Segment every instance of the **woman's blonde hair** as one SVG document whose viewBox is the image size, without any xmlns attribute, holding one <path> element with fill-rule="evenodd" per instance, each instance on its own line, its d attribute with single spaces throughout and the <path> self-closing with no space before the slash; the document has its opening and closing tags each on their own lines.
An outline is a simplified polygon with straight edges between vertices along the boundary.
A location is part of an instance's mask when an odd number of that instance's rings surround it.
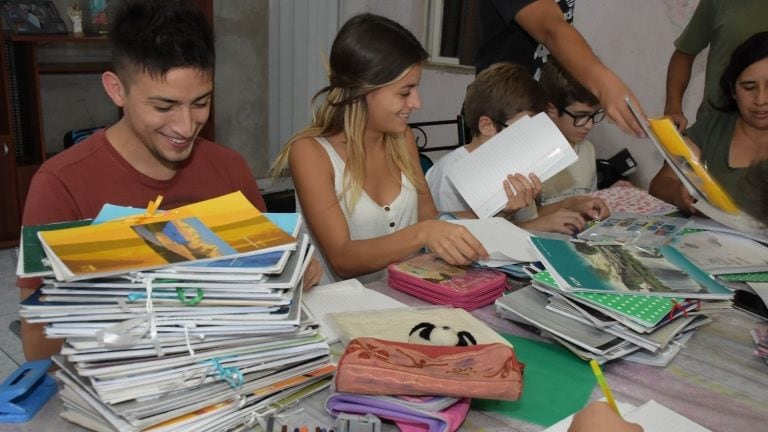
<svg viewBox="0 0 768 432">
<path fill-rule="evenodd" d="M 426 59 L 427 54 L 413 35 L 399 24 L 385 17 L 369 14 L 361 14 L 350 19 L 340 30 L 334 41 L 329 61 L 329 85 L 316 94 L 312 100 L 313 105 L 320 99 L 314 111 L 312 122 L 292 136 L 285 145 L 272 166 L 271 173 L 273 177 L 281 176 L 287 168 L 291 147 L 297 140 L 308 137 L 326 137 L 342 132 L 346 135 L 346 147 L 347 153 L 342 190 L 339 197 L 340 202 L 348 195 L 348 211 L 353 210 L 362 193 L 365 176 L 365 156 L 364 135 L 367 124 L 368 110 L 365 96 L 375 90 L 400 80 L 414 67 Z M 392 161 L 413 185 L 420 185 L 413 165 L 410 161 L 403 133 L 395 134 L 385 134 L 384 139 L 388 159 Z"/>
</svg>

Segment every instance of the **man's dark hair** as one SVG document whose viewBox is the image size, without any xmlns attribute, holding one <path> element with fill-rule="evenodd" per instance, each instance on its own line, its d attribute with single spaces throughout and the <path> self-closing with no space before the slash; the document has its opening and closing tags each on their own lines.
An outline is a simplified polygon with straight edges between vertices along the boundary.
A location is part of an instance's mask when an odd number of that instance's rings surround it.
<svg viewBox="0 0 768 432">
<path fill-rule="evenodd" d="M 212 29 L 202 11 L 191 0 L 121 0 L 112 2 L 109 33 L 113 51 L 113 63 L 116 73 L 124 78 L 135 72 L 143 72 L 155 77 L 163 76 L 172 69 L 181 68 L 194 68 L 213 75 L 215 67 L 214 39 Z"/>
</svg>

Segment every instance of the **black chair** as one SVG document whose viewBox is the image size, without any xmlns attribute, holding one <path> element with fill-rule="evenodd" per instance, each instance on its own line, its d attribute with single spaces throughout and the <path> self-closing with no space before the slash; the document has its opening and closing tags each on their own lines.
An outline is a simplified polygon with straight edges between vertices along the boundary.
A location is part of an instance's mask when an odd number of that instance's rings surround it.
<svg viewBox="0 0 768 432">
<path fill-rule="evenodd" d="M 437 151 L 452 150 L 466 144 L 466 130 L 463 113 L 452 120 L 444 120 L 421 122 L 411 123 L 409 124 L 414 134 L 419 153 L 420 162 L 424 173 L 433 165 L 433 161 L 425 153 Z M 458 139 L 457 144 L 453 145 L 428 147 L 428 134 L 423 128 L 444 125 L 455 125 Z"/>
</svg>

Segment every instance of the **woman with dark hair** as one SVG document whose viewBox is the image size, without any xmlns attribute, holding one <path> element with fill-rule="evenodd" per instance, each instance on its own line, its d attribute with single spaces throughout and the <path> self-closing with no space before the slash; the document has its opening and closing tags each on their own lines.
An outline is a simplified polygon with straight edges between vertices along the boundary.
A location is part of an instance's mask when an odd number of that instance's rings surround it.
<svg viewBox="0 0 768 432">
<path fill-rule="evenodd" d="M 436 220 L 438 214 L 421 170 L 414 138 L 408 125 L 409 114 L 422 106 L 418 88 L 427 53 L 413 35 L 398 23 L 382 16 L 363 14 L 351 18 L 340 30 L 333 43 L 330 57 L 329 84 L 312 99 L 317 102 L 313 121 L 289 140 L 271 168 L 275 177 L 290 168 L 301 209 L 317 244 L 336 275 L 347 278 L 375 272 L 426 247 L 451 264 L 468 264 L 488 254 L 479 242 L 462 226 Z"/>
<path fill-rule="evenodd" d="M 761 32 L 753 35 L 735 49 L 720 81 L 720 85 L 727 99 L 724 105 L 700 119 L 686 131 L 686 141 L 707 168 L 710 173 L 735 201 L 743 203 L 742 195 L 750 189 L 745 189 L 745 176 L 749 166 L 768 156 L 768 32 Z M 675 205 L 685 212 L 694 213 L 693 199 L 669 166 L 665 163 L 652 181 L 649 192 L 653 195 Z"/>
</svg>

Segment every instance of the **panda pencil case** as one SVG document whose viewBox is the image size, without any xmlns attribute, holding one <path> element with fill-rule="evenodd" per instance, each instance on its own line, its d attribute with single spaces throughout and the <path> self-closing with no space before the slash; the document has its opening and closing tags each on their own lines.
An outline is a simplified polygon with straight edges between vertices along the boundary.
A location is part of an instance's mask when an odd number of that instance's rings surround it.
<svg viewBox="0 0 768 432">
<path fill-rule="evenodd" d="M 365 337 L 351 340 L 338 364 L 335 381 L 336 389 L 340 392 L 373 395 L 427 395 L 508 400 L 518 400 L 522 390 L 522 374 L 524 365 L 518 362 L 512 347 L 499 343 L 464 346 L 437 346 L 397 342 Z"/>
<path fill-rule="evenodd" d="M 388 266 L 388 284 L 393 288 L 403 291 L 434 304 L 449 305 L 470 310 L 478 308 L 489 304 L 502 295 L 506 287 L 506 277 L 503 273 L 493 270 L 468 267 L 454 266 L 443 261 L 432 254 L 421 254 Z"/>
</svg>

